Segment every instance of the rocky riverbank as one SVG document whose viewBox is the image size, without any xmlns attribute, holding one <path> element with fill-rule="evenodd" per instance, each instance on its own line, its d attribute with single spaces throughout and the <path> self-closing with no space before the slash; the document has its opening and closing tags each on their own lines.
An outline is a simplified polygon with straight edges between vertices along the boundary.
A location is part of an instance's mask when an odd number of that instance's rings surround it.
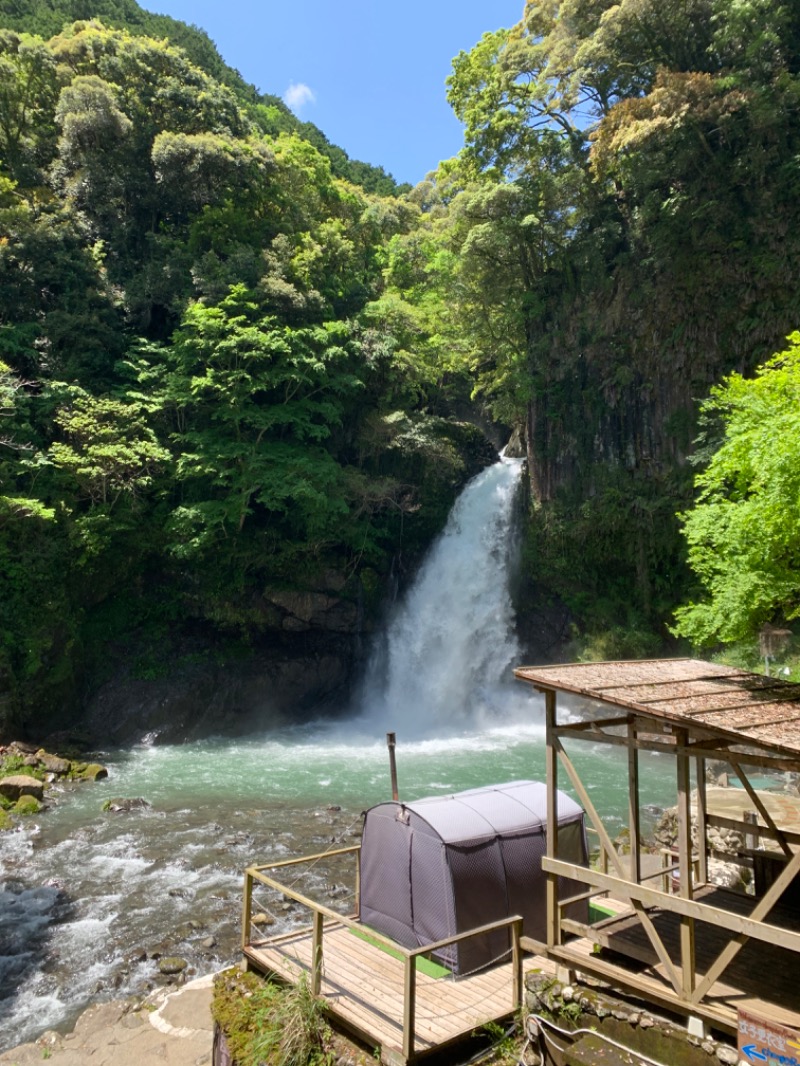
<svg viewBox="0 0 800 1066">
<path fill-rule="evenodd" d="M 57 782 L 78 781 L 98 781 L 108 777 L 108 769 L 98 762 L 66 758 L 21 741 L 15 741 L 6 746 L 0 746 L 0 830 L 12 828 L 17 818 L 38 814 L 46 807 L 46 789 Z"/>
<path fill-rule="evenodd" d="M 81 1014 L 73 1030 L 66 1034 L 48 1030 L 35 1040 L 0 1053 L 1 1066 L 38 1066 L 45 1058 L 55 1066 L 83 1066 L 90 1059 L 93 1066 L 141 1066 L 142 1062 L 154 1060 L 165 1066 L 206 1066 L 212 1059 L 213 1023 L 211 1017 L 213 974 L 191 982 L 177 991 L 160 989 L 145 998 L 117 1000 L 92 1006 Z"/>
</svg>

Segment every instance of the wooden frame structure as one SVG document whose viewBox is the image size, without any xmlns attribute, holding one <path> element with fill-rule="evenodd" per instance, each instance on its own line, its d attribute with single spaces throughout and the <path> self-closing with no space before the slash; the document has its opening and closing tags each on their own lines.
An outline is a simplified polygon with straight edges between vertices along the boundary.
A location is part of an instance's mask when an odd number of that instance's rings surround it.
<svg viewBox="0 0 800 1066">
<path fill-rule="evenodd" d="M 547 855 L 541 862 L 547 877 L 547 943 L 534 946 L 563 967 L 578 969 L 689 1018 L 690 1024 L 709 1025 L 727 1032 L 735 1031 L 739 1006 L 796 1029 L 800 1023 L 800 908 L 779 903 L 800 873 L 800 831 L 778 824 L 748 776 L 749 769 L 800 772 L 800 685 L 693 659 L 519 667 L 514 675 L 545 693 L 548 812 Z M 668 871 L 643 876 L 640 861 L 640 752 L 662 752 L 675 758 L 678 817 L 677 865 L 678 895 L 646 883 Z M 580 741 L 623 747 L 627 755 L 629 856 L 620 856 L 565 746 Z M 740 861 L 763 866 L 766 858 L 775 880 L 757 885 L 756 898 L 721 892 L 708 885 L 709 827 L 736 828 L 750 845 L 739 849 Z M 565 773 L 601 842 L 601 870 L 587 869 L 559 860 L 555 803 L 560 770 Z M 707 804 L 706 760 L 724 761 L 741 782 L 758 818 L 743 822 L 713 814 Z M 567 919 L 562 912 L 569 901 L 607 894 L 629 905 L 626 914 L 591 926 Z M 756 995 L 730 979 L 737 958 L 750 942 L 758 943 L 761 972 Z M 593 701 L 594 711 L 580 721 L 559 722 L 557 693 L 576 693 Z M 559 899 L 559 877 L 584 883 L 585 891 L 571 899 Z M 649 969 L 633 968 L 622 962 L 623 955 L 649 962 Z M 692 768 L 695 774 L 695 847 L 692 837 Z M 698 965 L 698 937 L 702 937 L 703 970 Z M 617 959 L 597 952 L 597 946 L 614 951 Z M 781 974 L 793 977 L 781 991 Z"/>
<path fill-rule="evenodd" d="M 359 856 L 361 844 L 245 869 L 242 926 L 242 949 L 245 966 L 292 983 L 305 978 L 313 994 L 325 998 L 331 1015 L 362 1039 L 380 1049 L 381 1061 L 400 1066 L 471 1036 L 484 1025 L 502 1020 L 518 1012 L 522 1004 L 522 917 L 512 916 L 415 949 L 406 949 L 393 940 L 365 927 L 359 921 Z M 473 974 L 436 980 L 418 971 L 417 960 L 449 945 L 502 928 L 510 930 L 509 960 Z M 293 872 L 296 867 L 350 855 L 355 858 L 355 913 L 347 916 L 295 890 L 296 877 L 288 886 L 266 871 Z M 310 911 L 311 926 L 273 937 L 260 937 L 253 928 L 254 888 L 259 884 Z"/>
</svg>

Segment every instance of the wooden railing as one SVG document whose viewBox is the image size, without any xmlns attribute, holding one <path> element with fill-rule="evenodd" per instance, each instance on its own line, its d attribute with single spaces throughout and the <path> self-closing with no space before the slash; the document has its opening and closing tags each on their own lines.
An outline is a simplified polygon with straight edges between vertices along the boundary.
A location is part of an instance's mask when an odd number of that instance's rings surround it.
<svg viewBox="0 0 800 1066">
<path fill-rule="evenodd" d="M 311 992 L 316 996 L 320 994 L 322 978 L 325 918 L 363 934 L 365 927 L 358 921 L 360 890 L 358 864 L 356 860 L 356 911 L 353 917 L 346 916 L 306 896 L 266 874 L 266 870 L 283 869 L 351 853 L 358 857 L 361 844 L 329 852 L 250 867 L 245 870 L 242 931 L 242 949 L 246 949 L 251 943 L 253 891 L 255 883 L 262 884 L 309 909 L 312 915 L 312 924 L 309 928 L 312 938 Z M 416 998 L 416 960 L 473 937 L 508 928 L 511 936 L 512 976 L 512 1009 L 515 1013 L 522 1007 L 522 953 L 521 944 L 523 919 L 517 914 L 414 949 L 408 949 L 369 928 L 369 940 L 401 957 L 404 967 L 403 1057 L 408 1061 L 414 1058 Z"/>
<path fill-rule="evenodd" d="M 701 921 L 727 930 L 733 934 L 733 938 L 699 981 L 691 960 L 691 972 L 677 973 L 671 964 L 665 967 L 679 1002 L 688 1009 L 702 1002 L 713 985 L 748 938 L 800 953 L 800 933 L 781 926 L 769 924 L 765 919 L 783 890 L 800 867 L 800 851 L 798 851 L 762 899 L 756 902 L 749 917 L 695 900 L 674 895 L 595 870 L 546 857 L 542 858 L 542 867 L 545 872 L 581 882 L 589 889 L 588 895 L 607 891 L 637 907 L 656 907 L 676 913 L 683 922 Z M 559 904 L 559 932 L 582 936 L 602 944 L 602 934 L 595 926 L 562 917 Z M 647 930 L 654 948 L 663 961 L 667 951 L 655 930 Z M 687 962 L 681 960 L 685 971 Z"/>
</svg>

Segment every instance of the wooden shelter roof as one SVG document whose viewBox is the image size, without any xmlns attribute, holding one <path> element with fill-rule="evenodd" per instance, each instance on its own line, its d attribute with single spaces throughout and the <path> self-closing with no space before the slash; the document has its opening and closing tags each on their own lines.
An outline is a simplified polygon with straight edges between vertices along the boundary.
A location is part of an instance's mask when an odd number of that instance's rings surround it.
<svg viewBox="0 0 800 1066">
<path fill-rule="evenodd" d="M 605 662 L 516 668 L 515 676 L 540 688 L 569 692 L 631 710 L 646 717 L 669 722 L 678 727 L 700 728 L 707 733 L 716 733 L 743 745 L 754 746 L 797 758 L 800 754 L 800 684 L 694 659 L 653 660 Z"/>
</svg>

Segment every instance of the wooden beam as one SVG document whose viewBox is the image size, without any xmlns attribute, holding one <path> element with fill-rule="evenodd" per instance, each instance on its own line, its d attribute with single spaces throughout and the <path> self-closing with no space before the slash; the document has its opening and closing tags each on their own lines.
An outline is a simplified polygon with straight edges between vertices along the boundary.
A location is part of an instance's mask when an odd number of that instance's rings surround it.
<svg viewBox="0 0 800 1066">
<path fill-rule="evenodd" d="M 558 857 L 558 764 L 557 749 L 560 743 L 555 733 L 557 726 L 557 710 L 556 693 L 552 690 L 545 690 L 546 741 L 546 782 L 547 816 L 546 826 L 547 834 L 546 847 L 548 856 L 553 859 Z M 546 937 L 548 945 L 553 946 L 560 943 L 560 916 L 558 906 L 558 881 L 556 876 L 548 876 L 546 883 Z"/>
<path fill-rule="evenodd" d="M 758 837 L 764 837 L 777 842 L 781 835 L 789 844 L 800 844 L 800 833 L 784 830 L 775 831 L 766 826 L 747 826 L 743 821 L 712 813 L 708 813 L 708 826 L 731 829 L 735 831 L 743 833 L 746 828 L 750 831 L 756 830 Z M 782 857 L 776 853 L 776 857 Z"/>
<path fill-rule="evenodd" d="M 242 920 L 241 945 L 243 950 L 250 941 L 252 904 L 253 884 L 253 878 L 250 870 L 246 868 L 244 876 L 244 888 L 243 897 Z"/>
<path fill-rule="evenodd" d="M 638 751 L 636 746 L 637 736 L 636 724 L 631 720 L 628 725 L 627 737 L 628 743 L 628 822 L 630 846 L 630 879 L 638 884 L 641 880 L 640 841 L 640 812 Z"/>
<path fill-rule="evenodd" d="M 698 842 L 698 880 L 704 884 L 708 882 L 708 864 L 707 813 L 706 763 L 704 758 L 698 757 L 695 761 L 697 789 L 697 799 L 696 818 Z"/>
<path fill-rule="evenodd" d="M 784 868 L 773 884 L 753 909 L 749 917 L 749 922 L 759 924 L 767 915 L 800 870 L 800 849 Z M 702 999 L 753 934 L 741 932 L 725 947 L 695 990 L 693 998 Z M 788 932 L 784 930 L 782 946 L 787 946 Z"/>
<path fill-rule="evenodd" d="M 599 729 L 595 730 L 590 725 L 579 733 L 575 733 L 568 727 L 562 726 L 554 731 L 554 735 L 560 737 L 568 737 L 583 741 L 595 743 L 604 743 L 613 746 L 623 747 L 627 745 L 627 741 L 625 737 L 613 734 L 609 734 Z"/>
<path fill-rule="evenodd" d="M 568 947 L 560 947 L 553 952 L 554 959 L 599 978 L 614 987 L 666 1009 L 695 1015 L 700 1014 L 719 1028 L 735 1034 L 737 1023 L 736 1013 L 733 1009 L 702 1004 L 688 1004 L 681 995 L 671 992 L 667 985 L 661 985 L 654 979 L 644 977 L 594 956 L 587 957 Z"/>
<path fill-rule="evenodd" d="M 361 912 L 361 877 L 360 854 L 360 844 L 355 859 L 355 887 L 354 891 L 355 897 L 355 908 L 354 917 L 360 920 Z"/>
<path fill-rule="evenodd" d="M 568 774 L 582 804 L 601 840 L 601 845 L 607 853 L 623 883 L 629 883 L 624 880 L 625 874 L 622 862 L 592 802 L 571 761 L 556 738 L 553 744 L 558 746 L 558 755 Z M 681 991 L 681 982 L 667 951 L 652 921 L 641 903 L 629 896 L 647 934 L 677 993 Z M 546 865 L 543 857 L 542 868 L 547 871 L 550 864 Z"/>
<path fill-rule="evenodd" d="M 322 853 L 304 856 L 258 865 L 252 865 L 248 868 L 254 871 L 260 871 L 304 864 L 305 863 L 313 863 L 319 860 L 332 858 L 337 856 L 359 852 L 361 848 L 361 844 L 356 844 Z"/>
<path fill-rule="evenodd" d="M 746 917 L 733 912 L 694 900 L 687 900 L 644 885 L 635 886 L 623 877 L 616 877 L 579 865 L 543 857 L 541 861 L 543 870 L 548 870 L 599 889 L 605 889 L 635 905 L 636 901 L 729 930 L 734 933 L 742 933 L 753 939 L 772 944 L 800 954 L 800 933 L 794 932 L 781 926 L 771 925 L 751 916 Z"/>
<path fill-rule="evenodd" d="M 523 1006 L 523 981 L 521 940 L 523 928 L 523 920 L 519 917 L 511 926 L 512 938 L 512 1008 L 516 1014 Z"/>
<path fill-rule="evenodd" d="M 633 715 L 627 714 L 622 716 L 593 719 L 588 719 L 584 721 L 563 724 L 559 727 L 559 733 L 579 733 L 588 729 L 601 729 L 612 726 L 624 726 L 629 724 L 633 719 Z"/>
<path fill-rule="evenodd" d="M 414 957 L 408 956 L 405 961 L 404 974 L 403 1040 L 402 1047 L 404 1057 L 407 1063 L 414 1058 L 415 1036 L 416 990 L 416 966 Z"/>
<path fill-rule="evenodd" d="M 734 772 L 742 783 L 748 795 L 767 826 L 775 833 L 775 838 L 787 858 L 791 859 L 793 854 L 784 834 L 774 821 L 770 813 L 742 769 L 740 763 L 731 756 L 729 763 Z"/>
<path fill-rule="evenodd" d="M 692 867 L 690 761 L 685 753 L 677 756 L 678 830 L 679 873 L 680 880 L 679 891 L 681 898 L 691 900 L 693 896 L 693 871 Z M 690 1000 L 695 983 L 695 935 L 694 918 L 683 915 L 680 922 L 680 944 L 682 989 L 685 997 Z M 676 739 L 679 748 L 685 748 L 688 741 L 686 730 L 676 730 Z"/>
<path fill-rule="evenodd" d="M 318 997 L 320 993 L 323 956 L 323 914 L 315 910 L 313 916 L 312 951 L 312 969 L 311 992 L 314 997 Z"/>
<path fill-rule="evenodd" d="M 739 752 L 731 753 L 726 749 L 733 744 L 758 746 L 758 741 L 744 735 L 719 737 L 714 735 L 713 727 L 705 729 L 695 721 L 688 724 L 689 735 L 694 738 L 687 743 L 687 754 L 726 762 L 731 754 L 741 763 L 774 772 L 800 772 L 800 757 L 762 755 L 751 752 Z M 598 726 L 615 723 L 624 724 L 625 718 L 613 719 L 600 719 L 580 724 L 580 730 L 574 724 L 558 726 L 558 735 L 571 735 L 577 739 L 620 746 L 627 741 L 616 735 L 604 733 Z M 637 741 L 637 749 L 668 754 L 676 754 L 676 745 L 649 739 L 646 734 Z M 674 728 L 673 723 L 666 723 L 659 719 L 650 719 L 643 715 L 636 715 L 640 722 L 637 726 L 638 732 L 644 734 L 662 733 L 664 725 Z"/>
</svg>

